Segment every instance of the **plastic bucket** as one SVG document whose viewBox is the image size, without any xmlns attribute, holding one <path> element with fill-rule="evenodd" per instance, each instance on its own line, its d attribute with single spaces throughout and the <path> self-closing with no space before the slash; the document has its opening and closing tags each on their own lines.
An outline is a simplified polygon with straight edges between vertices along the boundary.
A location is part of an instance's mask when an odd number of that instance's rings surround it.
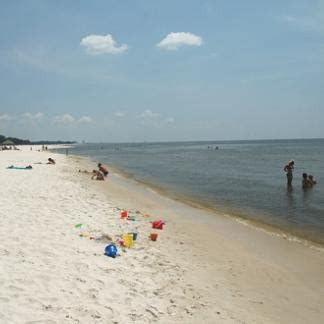
<svg viewBox="0 0 324 324">
<path fill-rule="evenodd" d="M 161 229 L 162 231 L 164 223 L 161 221 L 155 221 L 153 222 L 152 223 L 152 228 L 157 229 Z"/>
<path fill-rule="evenodd" d="M 131 234 L 124 234 L 122 238 L 124 242 L 124 246 L 127 248 L 131 248 L 134 244 L 133 239 L 133 235 Z"/>
<path fill-rule="evenodd" d="M 152 241 L 156 241 L 158 236 L 158 234 L 156 233 L 152 233 L 150 234 L 150 238 Z"/>
<path fill-rule="evenodd" d="M 110 257 L 115 258 L 117 254 L 117 248 L 114 244 L 110 244 L 106 246 L 105 251 L 105 255 L 109 256 Z"/>
<path fill-rule="evenodd" d="M 120 218 L 122 219 L 126 219 L 128 216 L 128 212 L 126 211 L 122 211 L 120 214 Z"/>
<path fill-rule="evenodd" d="M 135 232 L 133 232 L 128 234 L 132 235 L 132 237 L 133 241 L 137 240 L 137 235 L 139 234 Z"/>
</svg>

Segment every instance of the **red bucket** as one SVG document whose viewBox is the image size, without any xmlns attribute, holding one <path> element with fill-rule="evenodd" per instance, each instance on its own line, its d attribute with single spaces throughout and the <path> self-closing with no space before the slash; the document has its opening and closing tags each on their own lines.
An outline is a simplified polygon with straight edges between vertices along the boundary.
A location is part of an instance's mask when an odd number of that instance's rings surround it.
<svg viewBox="0 0 324 324">
<path fill-rule="evenodd" d="M 152 233 L 150 234 L 150 238 L 152 241 L 156 241 L 158 236 L 158 234 L 156 233 Z"/>
<path fill-rule="evenodd" d="M 122 211 L 120 214 L 120 218 L 122 219 L 126 219 L 128 216 L 128 212 L 126 211 Z"/>
<path fill-rule="evenodd" d="M 152 222 L 152 228 L 157 229 L 161 229 L 161 230 L 163 229 L 163 225 L 164 225 L 163 221 L 156 221 Z"/>
</svg>

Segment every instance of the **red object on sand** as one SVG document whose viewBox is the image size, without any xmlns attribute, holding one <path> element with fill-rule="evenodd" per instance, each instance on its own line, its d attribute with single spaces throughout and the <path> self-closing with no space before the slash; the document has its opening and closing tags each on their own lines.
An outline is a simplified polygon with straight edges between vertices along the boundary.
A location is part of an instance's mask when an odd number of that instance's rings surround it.
<svg viewBox="0 0 324 324">
<path fill-rule="evenodd" d="M 125 244 L 123 240 L 119 240 L 118 243 L 119 243 L 121 247 L 125 247 Z"/>
<path fill-rule="evenodd" d="M 152 228 L 159 229 L 163 230 L 161 229 L 163 229 L 163 225 L 164 225 L 163 221 L 159 220 L 160 221 L 156 221 L 152 222 Z"/>
<path fill-rule="evenodd" d="M 150 234 L 150 238 L 152 241 L 156 241 L 158 236 L 158 234 L 156 233 L 152 233 Z"/>
<path fill-rule="evenodd" d="M 122 211 L 120 215 L 120 218 L 123 219 L 127 218 L 128 216 L 128 212 L 126 211 Z"/>
</svg>

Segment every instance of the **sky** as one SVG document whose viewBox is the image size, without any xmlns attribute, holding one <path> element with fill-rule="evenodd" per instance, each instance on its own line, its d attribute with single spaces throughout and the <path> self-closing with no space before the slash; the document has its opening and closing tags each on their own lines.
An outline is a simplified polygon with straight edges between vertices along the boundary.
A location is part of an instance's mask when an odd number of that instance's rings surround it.
<svg viewBox="0 0 324 324">
<path fill-rule="evenodd" d="M 80 0 L 76 1 L 58 0 L 1 0 L 0 6 L 0 134 L 35 140 L 71 140 L 93 142 L 134 142 L 298 138 L 324 138 L 324 0 L 244 0 Z"/>
</svg>

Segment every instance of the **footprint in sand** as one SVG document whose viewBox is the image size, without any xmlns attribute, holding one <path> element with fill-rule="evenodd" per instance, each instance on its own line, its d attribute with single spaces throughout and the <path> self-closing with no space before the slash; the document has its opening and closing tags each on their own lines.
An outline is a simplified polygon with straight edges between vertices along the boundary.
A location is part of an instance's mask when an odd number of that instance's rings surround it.
<svg viewBox="0 0 324 324">
<path fill-rule="evenodd" d="M 158 309 L 152 305 L 148 305 L 150 306 L 146 308 L 145 311 L 150 314 L 155 318 L 159 318 L 159 315 L 163 315 L 165 313 L 158 310 L 160 309 Z"/>
<path fill-rule="evenodd" d="M 104 306 L 104 308 L 108 311 L 105 315 L 106 317 L 110 317 L 115 315 L 115 313 L 112 307 L 108 306 Z"/>
<path fill-rule="evenodd" d="M 99 292 L 97 289 L 92 288 L 88 290 L 88 294 L 91 298 L 96 299 Z"/>
<path fill-rule="evenodd" d="M 5 249 L 0 249 L 0 255 L 3 256 L 9 255 L 9 251 Z"/>
<path fill-rule="evenodd" d="M 10 292 L 20 292 L 24 291 L 24 289 L 16 286 L 10 285 L 7 287 Z"/>
<path fill-rule="evenodd" d="M 36 321 L 30 321 L 24 323 L 26 324 L 57 324 L 58 322 L 51 320 L 38 320 Z"/>
<path fill-rule="evenodd" d="M 128 315 L 132 321 L 136 321 L 140 320 L 143 316 L 143 314 L 136 314 L 136 311 L 131 311 L 133 312 L 128 314 Z"/>
<path fill-rule="evenodd" d="M 175 313 L 177 309 L 177 306 L 173 304 L 167 307 L 167 313 L 170 315 L 176 314 Z"/>
</svg>

